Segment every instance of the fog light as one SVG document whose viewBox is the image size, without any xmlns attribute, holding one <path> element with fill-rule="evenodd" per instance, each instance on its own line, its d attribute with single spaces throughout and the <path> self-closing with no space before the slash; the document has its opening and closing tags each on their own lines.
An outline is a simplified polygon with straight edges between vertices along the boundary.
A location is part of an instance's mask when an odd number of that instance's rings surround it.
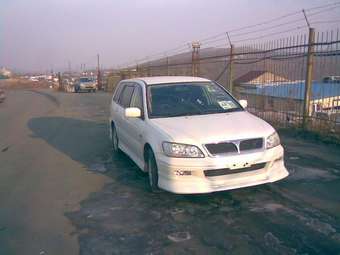
<svg viewBox="0 0 340 255">
<path fill-rule="evenodd" d="M 175 172 L 174 170 L 174 174 L 178 176 L 180 176 L 191 175 L 191 171 L 176 170 Z"/>
</svg>

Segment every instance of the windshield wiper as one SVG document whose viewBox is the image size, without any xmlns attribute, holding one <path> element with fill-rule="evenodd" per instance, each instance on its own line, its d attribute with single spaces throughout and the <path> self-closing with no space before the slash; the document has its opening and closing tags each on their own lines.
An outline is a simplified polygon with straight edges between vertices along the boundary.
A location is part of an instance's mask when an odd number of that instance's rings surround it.
<svg viewBox="0 0 340 255">
<path fill-rule="evenodd" d="M 241 111 L 244 109 L 240 108 L 230 108 L 232 109 L 228 109 L 223 112 L 232 112 Z"/>
</svg>

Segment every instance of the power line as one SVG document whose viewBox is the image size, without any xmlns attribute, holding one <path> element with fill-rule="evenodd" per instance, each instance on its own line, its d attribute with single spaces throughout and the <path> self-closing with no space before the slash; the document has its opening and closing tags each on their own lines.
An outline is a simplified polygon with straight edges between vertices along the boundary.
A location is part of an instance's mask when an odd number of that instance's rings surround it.
<svg viewBox="0 0 340 255">
<path fill-rule="evenodd" d="M 304 18 L 295 19 L 290 21 L 278 24 L 268 27 L 250 31 L 241 33 L 233 34 L 232 35 L 233 38 L 242 36 L 255 33 L 261 32 L 284 26 L 287 25 L 301 22 L 301 21 L 305 20 L 305 16 Z M 315 16 L 320 14 L 323 13 L 335 10 L 335 8 L 336 8 L 340 7 L 340 6 L 334 6 L 334 7 L 323 10 L 313 13 L 312 13 L 307 16 Z M 211 37 L 215 39 L 216 40 L 210 40 L 204 43 L 204 45 L 207 45 L 212 43 L 219 42 L 224 40 L 224 38 L 220 38 L 222 34 L 220 34 L 217 36 Z M 305 12 L 306 14 L 306 9 Z"/>
<path fill-rule="evenodd" d="M 255 33 L 261 32 L 269 30 L 291 24 L 300 22 L 306 19 L 302 18 L 299 18 L 288 22 L 282 23 L 269 27 L 260 29 L 247 32 L 240 33 L 236 34 L 233 35 L 233 38 L 242 36 Z M 219 42 L 225 39 L 222 38 L 220 39 L 218 39 L 204 43 L 204 45 L 208 45 L 212 43 Z"/>
<path fill-rule="evenodd" d="M 336 23 L 340 23 L 340 19 L 336 20 L 332 20 L 320 21 L 315 21 L 311 23 L 315 24 L 323 24 Z"/>
<path fill-rule="evenodd" d="M 266 21 L 255 24 L 230 30 L 227 32 L 233 37 L 238 37 L 246 35 L 265 31 L 279 27 L 299 22 L 304 19 L 301 18 L 297 19 L 267 27 L 251 31 L 240 33 L 235 33 L 238 32 L 256 27 L 267 25 L 296 15 L 301 14 L 301 11 L 295 11 Z M 314 7 L 306 9 L 305 8 L 305 12 L 310 16 L 315 16 L 324 12 L 331 11 L 340 6 L 340 1 L 337 2 L 335 2 Z M 188 49 L 188 44 L 181 44 L 181 45 L 169 50 L 164 51 L 150 55 L 142 59 L 137 60 L 132 63 L 143 61 L 152 58 L 150 57 L 155 57 L 163 55 L 167 55 L 171 53 L 175 53 L 177 51 L 184 51 L 184 48 Z M 225 40 L 225 36 L 226 32 L 224 32 L 200 40 L 198 41 L 205 44 L 209 44 Z M 233 41 L 233 43 L 251 40 L 255 40 L 263 38 L 270 36 L 289 32 L 295 30 L 301 29 L 303 27 L 297 27 L 292 29 L 291 29 L 251 38 L 246 38 L 241 40 Z M 311 12 L 315 10 L 321 10 L 316 12 Z"/>
</svg>

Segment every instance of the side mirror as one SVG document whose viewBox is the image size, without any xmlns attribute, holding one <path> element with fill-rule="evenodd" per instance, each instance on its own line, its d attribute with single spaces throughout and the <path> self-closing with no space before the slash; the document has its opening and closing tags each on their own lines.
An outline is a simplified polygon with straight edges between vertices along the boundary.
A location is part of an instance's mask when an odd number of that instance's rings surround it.
<svg viewBox="0 0 340 255">
<path fill-rule="evenodd" d="M 247 108 L 248 104 L 247 100 L 239 100 L 240 105 L 244 108 Z"/>
<path fill-rule="evenodd" d="M 132 118 L 140 118 L 141 116 L 141 110 L 139 108 L 131 107 L 130 108 L 126 108 L 125 111 L 125 117 Z"/>
</svg>

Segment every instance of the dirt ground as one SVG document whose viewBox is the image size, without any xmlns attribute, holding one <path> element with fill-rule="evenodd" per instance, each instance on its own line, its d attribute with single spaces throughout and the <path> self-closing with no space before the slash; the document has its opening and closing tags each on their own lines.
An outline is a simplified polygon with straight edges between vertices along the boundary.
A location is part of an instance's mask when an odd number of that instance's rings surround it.
<svg viewBox="0 0 340 255">
<path fill-rule="evenodd" d="M 139 171 L 134 163 L 123 154 L 111 155 L 107 117 L 111 95 L 106 93 L 60 93 L 49 90 L 10 90 L 5 103 L 0 105 L 0 254 L 80 254 L 84 255 L 119 254 L 340 254 L 340 147 L 333 145 L 326 145 L 316 141 L 300 139 L 287 132 L 280 134 L 286 151 L 285 163 L 290 173 L 289 177 L 277 183 L 204 195 L 178 195 L 167 193 L 154 194 L 149 192 L 147 176 Z"/>
<path fill-rule="evenodd" d="M 13 78 L 11 79 L 5 79 L 1 80 L 0 78 L 0 89 L 34 89 L 49 88 L 50 84 L 51 86 L 52 84 L 46 81 L 38 81 L 36 82 L 25 79 L 17 78 Z"/>
</svg>

